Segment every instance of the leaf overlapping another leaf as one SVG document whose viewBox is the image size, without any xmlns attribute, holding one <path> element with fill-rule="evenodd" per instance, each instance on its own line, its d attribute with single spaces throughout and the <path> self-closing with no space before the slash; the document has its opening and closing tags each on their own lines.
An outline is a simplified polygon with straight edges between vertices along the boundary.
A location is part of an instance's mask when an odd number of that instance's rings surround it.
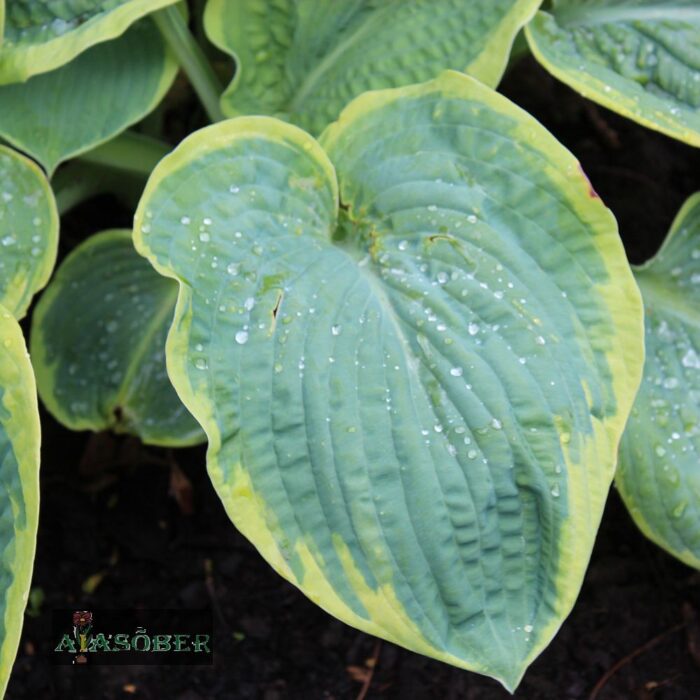
<svg viewBox="0 0 700 700">
<path fill-rule="evenodd" d="M 178 67 L 159 32 L 151 20 L 147 19 L 130 28 L 124 35 L 115 40 L 100 44 L 84 52 L 68 64 L 53 71 L 36 76 L 23 83 L 0 86 L 0 136 L 38 160 L 51 175 L 60 162 L 78 155 L 107 141 L 143 117 L 158 105 L 174 80 Z"/>
<path fill-rule="evenodd" d="M 205 28 L 211 40 L 220 48 L 235 57 L 237 68 L 234 79 L 222 98 L 222 108 L 227 115 L 260 114 L 280 115 L 316 134 L 337 116 L 346 103 L 366 90 L 401 86 L 430 79 L 443 69 L 463 70 L 493 87 L 501 80 L 515 35 L 535 12 L 541 0 L 422 0 L 402 1 L 352 0 L 348 3 L 329 0 L 243 0 L 236 2 L 209 0 L 205 13 Z"/>
<path fill-rule="evenodd" d="M 148 14 L 173 3 L 177 0 L 98 0 L 88 3 L 77 0 L 60 0 L 56 2 L 45 2 L 41 0 L 13 0 L 7 5 L 2 45 L 0 43 L 0 85 L 24 81 L 34 75 L 51 71 L 70 62 L 82 52 L 94 45 L 120 36 L 134 22 Z"/>
</svg>

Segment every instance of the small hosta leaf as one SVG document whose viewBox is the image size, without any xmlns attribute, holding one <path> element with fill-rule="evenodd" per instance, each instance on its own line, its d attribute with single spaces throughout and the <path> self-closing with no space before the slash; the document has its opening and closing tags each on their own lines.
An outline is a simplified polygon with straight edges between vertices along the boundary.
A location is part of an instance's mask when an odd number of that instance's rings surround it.
<svg viewBox="0 0 700 700">
<path fill-rule="evenodd" d="M 643 296 L 645 311 L 646 356 L 643 381 L 622 441 L 616 484 L 634 520 L 649 538 L 689 565 L 700 568 L 700 439 L 700 192 L 688 201 L 678 215 L 659 253 L 650 261 L 637 269 L 635 274 Z"/>
<path fill-rule="evenodd" d="M 161 34 L 150 19 L 135 25 L 119 38 L 93 47 L 66 65 L 54 71 L 33 77 L 24 83 L 0 86 L 0 135 L 35 158 L 51 173 L 61 161 L 86 151 L 108 140 L 142 118 L 159 103 L 170 86 L 177 71 L 177 64 L 167 48 Z"/>
<path fill-rule="evenodd" d="M 31 347 L 40 397 L 50 412 L 64 425 L 75 430 L 113 430 L 137 435 L 146 443 L 170 446 L 192 445 L 205 440 L 202 431 L 178 398 L 168 378 L 165 365 L 165 339 L 172 320 L 178 285 L 158 275 L 134 250 L 130 231 L 112 230 L 93 236 L 80 245 L 64 260 L 36 306 L 32 320 Z"/>
<path fill-rule="evenodd" d="M 38 523 L 40 426 L 34 377 L 20 327 L 10 312 L 0 307 L 0 697 L 4 694 L 18 646 L 31 581 Z"/>
<path fill-rule="evenodd" d="M 696 0 L 552 0 L 551 12 L 539 12 L 525 30 L 534 55 L 548 71 L 586 97 L 641 124 L 696 146 L 700 146 L 700 6 Z"/>
<path fill-rule="evenodd" d="M 367 90 L 400 86 L 429 79 L 446 68 L 463 70 L 494 87 L 504 72 L 513 40 L 520 28 L 532 17 L 541 0 L 402 0 L 338 2 L 334 0 L 283 0 L 273 3 L 262 0 L 208 0 L 205 15 L 205 27 L 212 42 L 236 59 L 237 69 L 233 82 L 222 98 L 222 108 L 227 115 L 256 114 L 281 115 L 317 134 L 339 114 L 343 106 L 354 97 Z"/>
<path fill-rule="evenodd" d="M 30 160 L 8 148 L 0 145 L 0 303 L 18 319 L 24 316 L 34 294 L 46 285 L 54 266 L 57 253 L 59 220 L 54 196 L 42 171 Z"/>
<path fill-rule="evenodd" d="M 531 660 L 544 648 L 568 613 L 579 590 L 614 469 L 618 443 L 641 374 L 642 306 L 611 214 L 593 194 L 576 160 L 536 121 L 484 85 L 460 73 L 449 72 L 426 84 L 366 94 L 352 102 L 318 142 L 297 128 L 269 117 L 241 117 L 193 134 L 155 169 L 137 211 L 135 241 L 162 274 L 180 280 L 180 296 L 167 346 L 172 381 L 209 436 L 208 468 L 231 518 L 274 567 L 326 610 L 352 625 L 438 659 L 495 677 L 512 689 Z"/>
<path fill-rule="evenodd" d="M 142 17 L 165 6 L 173 4 L 177 0 L 96 0 L 89 2 L 70 0 L 63 2 L 47 2 L 43 0 L 11 0 L 7 5 L 3 42 L 0 46 L 0 84 L 21 82 L 32 76 L 53 70 L 69 62 L 85 50 L 94 45 L 121 36 L 129 26 Z"/>
</svg>

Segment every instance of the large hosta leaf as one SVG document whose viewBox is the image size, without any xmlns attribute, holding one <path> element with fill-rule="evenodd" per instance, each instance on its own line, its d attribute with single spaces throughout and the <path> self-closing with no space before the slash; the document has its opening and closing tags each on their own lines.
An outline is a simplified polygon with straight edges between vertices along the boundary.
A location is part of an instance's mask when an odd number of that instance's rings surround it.
<svg viewBox="0 0 700 700">
<path fill-rule="evenodd" d="M 74 430 L 96 430 L 111 429 L 136 435 L 147 443 L 172 446 L 190 445 L 205 440 L 201 429 L 179 400 L 168 378 L 165 365 L 165 340 L 173 315 L 178 285 L 158 275 L 134 250 L 130 231 L 114 230 L 95 235 L 77 247 L 64 261 L 39 301 L 33 314 L 31 348 L 40 396 L 48 409 L 61 423 Z"/>
<path fill-rule="evenodd" d="M 555 76 L 585 96 L 635 121 L 696 146 L 700 146 L 700 6 L 696 0 L 552 0 L 551 12 L 540 12 L 525 31 L 534 55 Z"/>
<path fill-rule="evenodd" d="M 136 215 L 136 245 L 162 273 L 180 281 L 180 295 L 168 344 L 168 367 L 177 391 L 208 433 L 210 475 L 232 519 L 277 570 L 328 611 L 355 626 L 436 658 L 495 677 L 511 688 L 559 627 L 578 593 L 614 469 L 618 441 L 641 374 L 642 336 L 641 304 L 610 213 L 593 194 L 576 160 L 533 119 L 474 79 L 450 71 L 432 83 L 368 94 L 355 100 L 317 142 L 295 127 L 267 117 L 240 118 L 197 132 L 157 166 Z"/>
<path fill-rule="evenodd" d="M 691 198 L 681 210 L 664 244 L 656 257 L 636 270 L 636 277 L 642 292 L 646 315 L 646 357 L 643 382 L 622 441 L 616 484 L 635 521 L 647 536 L 686 563 L 700 569 L 700 209 L 700 193 Z"/>
<path fill-rule="evenodd" d="M 35 158 L 50 172 L 62 161 L 92 148 L 108 140 L 140 119 L 158 104 L 171 84 L 177 71 L 177 64 L 152 21 L 146 20 L 135 25 L 120 38 L 95 46 L 61 68 L 32 78 L 26 82 L 0 87 L 0 135 Z"/>
<path fill-rule="evenodd" d="M 348 101 L 366 90 L 399 86 L 430 79 L 445 68 L 463 70 L 495 87 L 503 74 L 513 40 L 519 29 L 532 17 L 541 0 L 384 0 L 277 0 L 271 3 L 266 0 L 208 0 L 205 15 L 205 28 L 212 41 L 236 59 L 237 69 L 233 82 L 222 98 L 222 109 L 230 116 L 245 114 L 280 114 L 316 134 L 335 118 Z"/>
<path fill-rule="evenodd" d="M 17 649 L 31 580 L 38 522 L 40 425 L 34 378 L 20 327 L 10 312 L 0 307 L 0 697 L 4 694 Z"/>
<path fill-rule="evenodd" d="M 33 162 L 8 148 L 0 145 L 0 303 L 18 319 L 24 316 L 34 294 L 46 285 L 55 264 L 58 241 L 58 215 L 54 196 L 43 173 Z"/>
<path fill-rule="evenodd" d="M 91 46 L 120 36 L 132 23 L 151 12 L 174 3 L 176 0 L 76 0 L 59 2 L 42 0 L 9 0 L 4 30 L 4 41 L 0 46 L 0 84 L 4 84 L 23 81 L 33 75 L 50 71 L 67 63 Z"/>
</svg>

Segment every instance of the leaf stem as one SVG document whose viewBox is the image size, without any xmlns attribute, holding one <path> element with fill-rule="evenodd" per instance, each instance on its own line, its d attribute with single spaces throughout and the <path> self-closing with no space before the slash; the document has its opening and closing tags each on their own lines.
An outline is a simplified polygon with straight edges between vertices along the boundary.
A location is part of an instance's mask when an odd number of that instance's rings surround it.
<svg viewBox="0 0 700 700">
<path fill-rule="evenodd" d="M 202 104 L 212 122 L 220 121 L 225 118 L 220 108 L 219 97 L 223 90 L 213 69 L 206 58 L 203 51 L 190 32 L 181 10 L 177 6 L 171 5 L 156 12 L 152 15 L 158 27 L 190 81 Z"/>
<path fill-rule="evenodd" d="M 102 145 L 79 156 L 80 161 L 104 166 L 141 175 L 149 176 L 159 161 L 172 150 L 170 145 L 156 139 L 130 131 L 126 131 Z"/>
<path fill-rule="evenodd" d="M 130 173 L 123 173 L 100 166 L 75 160 L 61 167 L 52 179 L 52 187 L 54 191 L 59 213 L 62 216 L 75 207 L 97 195 L 109 193 L 117 197 L 127 208 L 135 209 L 143 189 L 143 176 L 137 177 Z"/>
</svg>

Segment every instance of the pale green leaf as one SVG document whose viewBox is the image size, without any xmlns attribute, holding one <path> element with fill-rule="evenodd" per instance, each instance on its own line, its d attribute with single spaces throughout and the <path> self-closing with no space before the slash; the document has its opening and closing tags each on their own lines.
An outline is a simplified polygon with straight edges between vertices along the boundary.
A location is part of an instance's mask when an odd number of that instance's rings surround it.
<svg viewBox="0 0 700 700">
<path fill-rule="evenodd" d="M 121 36 L 129 26 L 142 17 L 163 7 L 174 4 L 175 0 L 78 0 L 64 0 L 60 2 L 41 0 L 13 0 L 8 3 L 4 29 L 4 41 L 0 46 L 0 84 L 20 82 L 32 76 L 53 70 L 69 62 L 91 46 Z"/>
<path fill-rule="evenodd" d="M 700 147 L 700 6 L 696 0 L 552 0 L 551 12 L 539 12 L 525 30 L 534 55 L 547 70 L 583 95 L 616 112 L 658 131 Z"/>
<path fill-rule="evenodd" d="M 235 58 L 237 67 L 233 82 L 222 97 L 222 109 L 230 116 L 245 114 L 268 114 L 281 115 L 317 134 L 339 114 L 345 103 L 366 90 L 399 86 L 430 79 L 445 68 L 463 70 L 493 87 L 499 82 L 505 68 L 513 41 L 520 28 L 532 17 L 541 0 L 386 0 L 274 0 L 209 0 L 205 12 L 205 28 L 212 42 Z"/>
<path fill-rule="evenodd" d="M 114 230 L 94 235 L 80 245 L 64 260 L 36 306 L 32 319 L 31 348 L 40 396 L 47 409 L 63 424 L 73 430 L 113 430 L 138 436 L 146 443 L 170 446 L 192 445 L 205 440 L 201 429 L 179 400 L 168 378 L 165 365 L 165 339 L 172 320 L 177 292 L 177 284 L 158 275 L 134 250 L 130 231 Z"/>
<path fill-rule="evenodd" d="M 24 316 L 34 294 L 45 286 L 53 270 L 57 253 L 59 220 L 54 196 L 44 175 L 35 163 L 5 146 L 0 146 L 0 304 L 10 311 L 18 319 Z"/>
<path fill-rule="evenodd" d="M 8 311 L 0 307 L 0 697 L 4 694 L 18 647 L 32 574 L 38 523 L 40 429 L 35 383 L 21 330 L 17 322 Z"/>
<path fill-rule="evenodd" d="M 634 520 L 648 537 L 687 564 L 700 569 L 700 193 L 690 199 L 680 211 L 662 248 L 653 259 L 636 270 L 636 277 L 644 298 L 646 329 L 646 357 L 643 381 L 622 441 L 616 484 Z"/>
<path fill-rule="evenodd" d="M 146 188 L 135 219 L 135 243 L 161 273 L 180 281 L 180 294 L 167 349 L 170 379 L 209 437 L 208 469 L 230 517 L 276 569 L 325 609 L 354 626 L 435 658 L 495 677 L 511 689 L 555 633 L 578 594 L 614 469 L 618 442 L 642 373 L 642 306 L 611 214 L 592 192 L 576 160 L 532 118 L 482 84 L 462 74 L 448 71 L 436 80 L 416 86 L 368 93 L 352 102 L 317 142 L 299 129 L 270 117 L 240 117 L 191 135 L 157 166 Z"/>
<path fill-rule="evenodd" d="M 152 21 L 146 20 L 135 25 L 120 38 L 95 46 L 57 70 L 31 78 L 25 83 L 0 86 L 0 136 L 34 157 L 51 173 L 60 162 L 84 152 L 108 140 L 142 118 L 158 105 L 170 86 L 177 71 L 177 64 Z"/>
</svg>

